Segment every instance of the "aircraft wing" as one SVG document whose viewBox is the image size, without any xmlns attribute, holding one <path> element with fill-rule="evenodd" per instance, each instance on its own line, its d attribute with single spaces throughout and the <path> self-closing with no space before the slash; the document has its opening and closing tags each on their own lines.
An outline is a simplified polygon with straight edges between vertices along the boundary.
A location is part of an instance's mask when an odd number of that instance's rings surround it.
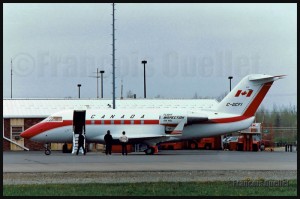
<svg viewBox="0 0 300 199">
<path fill-rule="evenodd" d="M 170 134 L 160 135 L 156 135 L 150 136 L 152 135 L 147 135 L 147 137 L 143 137 L 129 138 L 130 142 L 135 143 L 145 143 L 149 145 L 155 145 L 156 143 L 165 142 L 175 141 L 180 140 L 180 138 L 182 134 L 182 132 L 185 126 L 190 125 L 197 124 L 208 121 L 208 117 L 188 117 L 186 118 L 181 120 Z"/>
<path fill-rule="evenodd" d="M 129 138 L 129 142 L 132 143 L 144 143 L 150 145 L 148 146 L 153 146 L 157 144 L 157 143 L 164 142 L 172 141 L 176 141 L 180 139 L 181 135 L 170 135 L 166 134 L 168 135 L 164 135 L 158 136 L 157 135 L 150 137 L 152 136 L 146 137 L 140 138 L 142 137 L 134 138 Z"/>
</svg>

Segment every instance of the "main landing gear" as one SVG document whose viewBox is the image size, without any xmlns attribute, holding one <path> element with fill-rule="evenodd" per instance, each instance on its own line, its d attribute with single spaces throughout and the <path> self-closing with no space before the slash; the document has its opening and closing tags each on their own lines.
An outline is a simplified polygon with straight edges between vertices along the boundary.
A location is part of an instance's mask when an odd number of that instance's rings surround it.
<svg viewBox="0 0 300 199">
<path fill-rule="evenodd" d="M 50 155 L 51 154 L 51 150 L 49 145 L 47 142 L 45 145 L 45 155 Z"/>
<path fill-rule="evenodd" d="M 153 155 L 154 153 L 158 153 L 158 149 L 157 146 L 151 146 L 153 147 L 149 147 L 145 150 L 144 151 L 146 155 Z"/>
</svg>

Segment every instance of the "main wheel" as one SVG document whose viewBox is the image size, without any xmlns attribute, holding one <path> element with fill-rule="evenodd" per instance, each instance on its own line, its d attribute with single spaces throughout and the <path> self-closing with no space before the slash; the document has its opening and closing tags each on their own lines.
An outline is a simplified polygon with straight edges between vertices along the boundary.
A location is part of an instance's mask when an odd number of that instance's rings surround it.
<svg viewBox="0 0 300 199">
<path fill-rule="evenodd" d="M 149 155 L 153 155 L 154 153 L 154 148 L 150 147 L 151 148 L 147 148 L 145 151 L 146 154 Z"/>
</svg>

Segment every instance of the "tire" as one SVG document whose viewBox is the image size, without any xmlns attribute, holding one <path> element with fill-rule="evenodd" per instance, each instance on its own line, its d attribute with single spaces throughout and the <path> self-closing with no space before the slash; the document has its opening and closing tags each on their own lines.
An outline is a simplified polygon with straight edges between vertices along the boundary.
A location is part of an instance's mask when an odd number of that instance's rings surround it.
<svg viewBox="0 0 300 199">
<path fill-rule="evenodd" d="M 148 155 L 153 155 L 154 153 L 154 148 L 150 147 L 151 148 L 147 148 L 145 151 L 145 154 Z"/>
<path fill-rule="evenodd" d="M 51 150 L 47 149 L 46 151 L 45 149 L 45 155 L 50 155 L 51 154 Z"/>
</svg>

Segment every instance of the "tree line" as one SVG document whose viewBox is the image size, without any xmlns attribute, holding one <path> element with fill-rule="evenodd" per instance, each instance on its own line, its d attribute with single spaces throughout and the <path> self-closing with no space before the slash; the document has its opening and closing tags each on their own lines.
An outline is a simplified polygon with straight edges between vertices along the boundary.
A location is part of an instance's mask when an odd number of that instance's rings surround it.
<svg viewBox="0 0 300 199">
<path fill-rule="evenodd" d="M 256 122 L 263 123 L 271 123 L 273 127 L 297 127 L 297 107 L 294 105 L 285 106 L 281 106 L 273 105 L 273 109 L 272 110 L 268 110 L 262 106 L 263 107 L 260 107 L 256 113 Z"/>
</svg>

